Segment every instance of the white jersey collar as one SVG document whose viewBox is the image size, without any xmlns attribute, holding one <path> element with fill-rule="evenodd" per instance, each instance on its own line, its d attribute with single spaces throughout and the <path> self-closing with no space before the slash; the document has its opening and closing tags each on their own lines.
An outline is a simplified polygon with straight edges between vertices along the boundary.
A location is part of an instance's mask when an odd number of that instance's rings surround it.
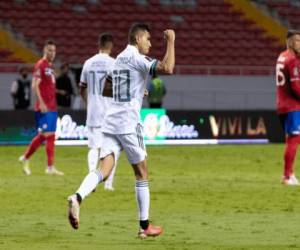
<svg viewBox="0 0 300 250">
<path fill-rule="evenodd" d="M 128 44 L 127 46 L 127 50 L 128 49 L 138 52 L 136 53 L 139 53 L 138 48 L 137 50 L 136 46 Z"/>
<path fill-rule="evenodd" d="M 105 56 L 107 57 L 110 56 L 106 53 L 105 53 L 100 52 L 95 55 L 101 56 Z"/>
</svg>

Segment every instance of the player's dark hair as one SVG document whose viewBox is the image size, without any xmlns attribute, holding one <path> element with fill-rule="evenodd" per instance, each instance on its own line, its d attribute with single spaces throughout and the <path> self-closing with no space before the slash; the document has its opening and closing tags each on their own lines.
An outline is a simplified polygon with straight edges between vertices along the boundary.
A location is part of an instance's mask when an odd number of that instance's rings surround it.
<svg viewBox="0 0 300 250">
<path fill-rule="evenodd" d="M 98 44 L 100 49 L 101 48 L 106 48 L 109 43 L 113 43 L 113 36 L 109 33 L 103 33 L 99 35 Z"/>
<path fill-rule="evenodd" d="M 300 30 L 288 30 L 286 37 L 287 39 L 295 35 L 300 35 Z"/>
<path fill-rule="evenodd" d="M 128 40 L 129 44 L 134 45 L 136 44 L 136 36 L 138 32 L 142 31 L 146 31 L 150 32 L 150 29 L 148 25 L 143 23 L 134 23 L 131 27 L 129 31 Z"/>
<path fill-rule="evenodd" d="M 44 47 L 46 47 L 48 45 L 56 45 L 55 42 L 51 39 L 49 39 L 45 41 Z"/>
</svg>

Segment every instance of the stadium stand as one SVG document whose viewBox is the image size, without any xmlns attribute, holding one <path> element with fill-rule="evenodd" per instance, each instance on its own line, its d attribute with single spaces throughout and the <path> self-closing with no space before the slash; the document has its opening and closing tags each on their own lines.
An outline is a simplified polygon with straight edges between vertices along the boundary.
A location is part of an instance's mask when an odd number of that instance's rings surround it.
<svg viewBox="0 0 300 250">
<path fill-rule="evenodd" d="M 15 58 L 13 52 L 11 50 L 4 48 L 0 48 L 0 63 L 23 63 L 23 61 L 17 58 Z"/>
<path fill-rule="evenodd" d="M 153 46 L 151 56 L 161 58 L 163 55 L 163 42 L 161 38 L 163 29 L 168 27 L 176 30 L 177 41 L 176 45 L 177 65 L 206 66 L 210 65 L 229 66 L 273 66 L 278 53 L 284 48 L 277 39 L 266 35 L 265 31 L 253 21 L 245 18 L 242 13 L 233 9 L 231 4 L 224 0 L 203 0 L 199 1 L 193 0 L 125 0 L 121 1 L 115 0 L 53 0 L 47 1 L 28 0 L 0 1 L 1 14 L 0 18 L 1 22 L 10 25 L 14 31 L 23 34 L 27 41 L 34 43 L 39 51 L 47 38 L 52 38 L 58 43 L 58 60 L 81 64 L 92 54 L 95 53 L 95 42 L 99 33 L 105 31 L 111 31 L 115 36 L 115 55 L 123 49 L 126 44 L 128 28 L 132 22 L 143 21 L 151 24 L 152 32 Z M 236 74 L 235 70 L 223 68 L 215 74 Z M 201 66 L 197 72 L 205 73 Z M 186 72 L 193 71 L 189 68 L 185 68 Z M 263 69 L 259 74 L 264 73 Z"/>
<path fill-rule="evenodd" d="M 299 28 L 300 24 L 300 1 L 296 0 L 281 0 L 279 1 L 270 0 L 262 2 L 268 5 L 268 9 L 269 7 L 271 11 L 275 11 L 278 15 L 283 21 L 287 22 L 287 25 L 292 28 Z"/>
</svg>

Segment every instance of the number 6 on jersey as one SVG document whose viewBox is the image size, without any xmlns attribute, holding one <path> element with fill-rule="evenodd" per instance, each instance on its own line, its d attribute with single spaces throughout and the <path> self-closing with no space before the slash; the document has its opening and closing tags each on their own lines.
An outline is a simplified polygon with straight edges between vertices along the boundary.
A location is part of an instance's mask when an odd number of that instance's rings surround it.
<svg viewBox="0 0 300 250">
<path fill-rule="evenodd" d="M 285 84 L 285 80 L 286 82 L 285 76 L 282 70 L 284 69 L 284 64 L 277 64 L 276 67 L 276 85 L 278 86 L 282 86 Z"/>
</svg>

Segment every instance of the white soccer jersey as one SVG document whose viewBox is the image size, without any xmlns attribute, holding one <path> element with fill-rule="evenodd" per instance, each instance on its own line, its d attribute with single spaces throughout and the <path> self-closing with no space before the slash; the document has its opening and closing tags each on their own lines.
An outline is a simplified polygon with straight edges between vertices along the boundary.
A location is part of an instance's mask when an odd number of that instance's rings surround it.
<svg viewBox="0 0 300 250">
<path fill-rule="evenodd" d="M 108 71 L 110 71 L 113 65 L 115 60 L 107 54 L 99 53 L 88 59 L 84 64 L 80 80 L 80 86 L 87 87 L 87 118 L 86 122 L 87 126 L 94 127 L 101 127 L 103 123 L 104 116 L 104 112 L 107 108 L 109 104 L 112 100 L 112 98 L 104 97 L 102 96 L 104 85 Z"/>
<path fill-rule="evenodd" d="M 140 111 L 142 104 L 148 78 L 153 74 L 157 63 L 157 61 L 139 53 L 137 48 L 129 44 L 117 57 L 111 73 L 113 85 L 113 101 L 110 107 L 106 112 L 102 131 L 106 133 L 115 134 L 126 134 L 135 132 L 138 123 L 140 123 Z"/>
</svg>

